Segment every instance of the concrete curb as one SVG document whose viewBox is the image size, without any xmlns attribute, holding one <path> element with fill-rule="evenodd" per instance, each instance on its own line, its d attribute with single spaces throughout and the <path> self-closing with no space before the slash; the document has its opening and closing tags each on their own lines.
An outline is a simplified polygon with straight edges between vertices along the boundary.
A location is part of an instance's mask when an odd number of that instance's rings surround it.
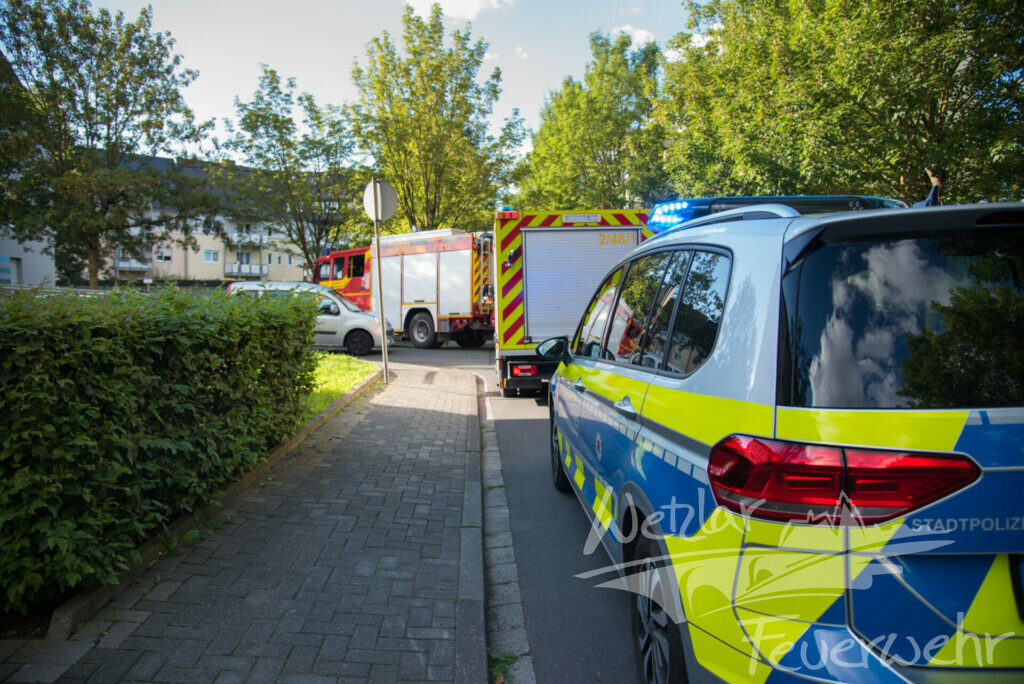
<svg viewBox="0 0 1024 684">
<path fill-rule="evenodd" d="M 474 396 L 472 402 L 472 412 L 467 418 L 467 455 L 462 522 L 460 532 L 460 552 L 458 594 L 456 614 L 455 681 L 476 684 L 488 681 L 488 670 L 485 614 L 485 594 L 483 548 L 483 528 L 481 450 L 481 433 L 478 397 Z M 474 389 L 481 390 L 480 380 L 474 377 Z"/>
<path fill-rule="evenodd" d="M 189 531 L 212 517 L 223 504 L 265 476 L 268 470 L 284 457 L 296 449 L 305 439 L 354 400 L 374 387 L 384 373 L 379 368 L 376 372 L 304 425 L 292 438 L 272 450 L 263 461 L 221 493 L 219 505 L 212 505 L 193 515 L 181 516 L 168 526 L 168 535 L 173 539 L 180 539 Z M 167 552 L 164 543 L 156 538 L 152 538 L 139 547 L 140 560 L 118 576 L 118 582 L 78 593 L 56 609 L 52 615 L 46 636 L 47 640 L 67 640 L 76 626 L 93 617 Z"/>
</svg>

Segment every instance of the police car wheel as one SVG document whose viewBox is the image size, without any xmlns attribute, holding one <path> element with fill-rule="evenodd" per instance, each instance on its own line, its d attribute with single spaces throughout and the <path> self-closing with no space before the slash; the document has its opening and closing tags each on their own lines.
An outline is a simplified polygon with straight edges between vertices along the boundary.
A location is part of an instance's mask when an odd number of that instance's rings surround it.
<svg viewBox="0 0 1024 684">
<path fill-rule="evenodd" d="M 644 536 L 640 537 L 635 558 L 639 563 L 632 613 L 632 629 L 639 679 L 648 684 L 663 684 L 687 682 L 685 659 L 678 626 L 664 607 L 667 601 L 673 600 L 674 585 L 671 569 L 665 566 L 665 561 L 657 560 L 662 554 L 657 544 Z"/>
<path fill-rule="evenodd" d="M 345 340 L 347 353 L 356 356 L 361 356 L 370 353 L 373 347 L 373 340 L 370 334 L 363 330 L 354 330 L 348 334 Z"/>
<path fill-rule="evenodd" d="M 551 462 L 553 478 L 553 484 L 556 490 L 563 492 L 567 492 L 571 491 L 571 487 L 570 482 L 562 466 L 560 450 L 558 444 L 558 437 L 554 422 L 554 418 L 552 414 L 550 422 L 551 448 Z"/>
</svg>

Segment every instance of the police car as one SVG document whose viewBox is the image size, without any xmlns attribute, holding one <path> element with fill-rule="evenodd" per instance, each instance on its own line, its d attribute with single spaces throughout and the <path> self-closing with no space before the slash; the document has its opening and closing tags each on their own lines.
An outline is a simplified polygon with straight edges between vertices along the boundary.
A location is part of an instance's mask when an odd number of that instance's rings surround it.
<svg viewBox="0 0 1024 684">
<path fill-rule="evenodd" d="M 550 338 L 537 346 L 538 355 L 561 361 L 550 385 L 552 475 L 556 489 L 575 492 L 614 565 L 609 584 L 633 593 L 632 625 L 642 681 L 953 681 L 1024 680 L 1024 450 L 1024 204 L 997 204 L 912 208 L 876 198 L 729 198 L 674 202 L 652 215 L 670 228 L 643 243 L 606 276 L 592 298 L 573 337 Z"/>
</svg>

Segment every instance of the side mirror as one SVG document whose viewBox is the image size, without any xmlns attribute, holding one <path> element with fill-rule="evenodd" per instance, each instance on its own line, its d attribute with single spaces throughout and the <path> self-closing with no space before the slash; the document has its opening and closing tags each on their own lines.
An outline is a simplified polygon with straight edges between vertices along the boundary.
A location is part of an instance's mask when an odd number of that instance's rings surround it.
<svg viewBox="0 0 1024 684">
<path fill-rule="evenodd" d="M 325 301 L 320 304 L 319 311 L 320 315 L 325 315 L 336 316 L 340 315 L 340 309 L 337 303 Z"/>
<path fill-rule="evenodd" d="M 567 337 L 563 336 L 559 336 L 546 339 L 537 345 L 536 350 L 538 355 L 546 360 L 559 361 L 568 361 L 570 357 L 569 354 L 569 342 Z"/>
</svg>

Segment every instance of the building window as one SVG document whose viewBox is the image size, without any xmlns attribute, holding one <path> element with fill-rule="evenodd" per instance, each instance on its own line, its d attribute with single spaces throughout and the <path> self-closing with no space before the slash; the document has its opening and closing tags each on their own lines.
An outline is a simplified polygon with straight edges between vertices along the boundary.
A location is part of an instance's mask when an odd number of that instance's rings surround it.
<svg viewBox="0 0 1024 684">
<path fill-rule="evenodd" d="M 219 250 L 204 250 L 204 263 L 219 263 L 220 259 Z"/>
<path fill-rule="evenodd" d="M 159 247 L 154 250 L 155 260 L 159 262 L 172 262 L 172 249 L 167 247 Z"/>
<path fill-rule="evenodd" d="M 277 258 L 277 265 L 280 266 L 281 266 L 283 261 L 282 259 L 282 255 L 278 253 Z"/>
<path fill-rule="evenodd" d="M 239 251 L 237 254 L 237 262 L 240 264 L 244 264 L 246 265 L 251 264 L 251 253 L 246 251 Z"/>
<path fill-rule="evenodd" d="M 288 254 L 287 259 L 287 263 L 288 267 L 293 265 L 293 256 L 292 254 Z"/>
<path fill-rule="evenodd" d="M 267 257 L 267 263 L 268 265 L 272 265 L 273 261 L 273 254 L 268 252 Z"/>
</svg>

